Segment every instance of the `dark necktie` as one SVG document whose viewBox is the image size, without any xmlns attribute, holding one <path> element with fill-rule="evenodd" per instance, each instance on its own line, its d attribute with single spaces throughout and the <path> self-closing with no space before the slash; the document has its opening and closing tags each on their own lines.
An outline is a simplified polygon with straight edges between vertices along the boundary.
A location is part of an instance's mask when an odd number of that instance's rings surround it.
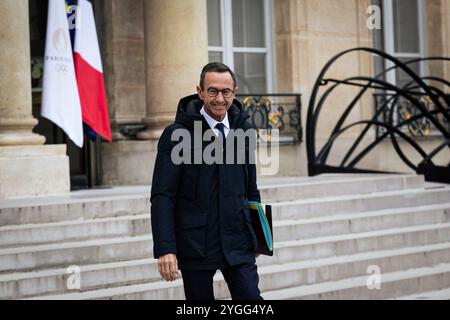
<svg viewBox="0 0 450 320">
<path fill-rule="evenodd" d="M 223 139 L 222 140 L 223 155 L 225 158 L 226 142 L 226 138 L 224 129 L 225 127 L 223 123 L 219 123 L 217 124 L 216 124 L 215 128 L 219 130 L 220 134 L 219 138 Z"/>
<path fill-rule="evenodd" d="M 219 123 L 217 124 L 216 124 L 215 128 L 218 129 L 221 134 L 223 141 L 225 141 L 226 137 L 225 138 L 225 133 L 224 129 L 225 127 L 223 123 Z"/>
</svg>

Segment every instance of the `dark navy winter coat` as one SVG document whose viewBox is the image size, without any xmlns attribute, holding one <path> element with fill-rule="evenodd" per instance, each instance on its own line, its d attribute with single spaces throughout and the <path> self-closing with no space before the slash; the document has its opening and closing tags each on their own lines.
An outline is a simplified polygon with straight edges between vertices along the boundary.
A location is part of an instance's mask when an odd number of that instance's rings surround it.
<svg viewBox="0 0 450 320">
<path fill-rule="evenodd" d="M 204 164 L 174 164 L 171 159 L 172 150 L 179 141 L 171 141 L 172 132 L 177 129 L 188 129 L 192 136 L 192 147 L 190 151 L 194 153 L 193 130 L 195 121 L 201 121 L 202 133 L 209 129 L 209 125 L 200 113 L 203 103 L 196 94 L 180 99 L 175 122 L 166 128 L 160 138 L 153 177 L 151 195 L 151 220 L 155 258 L 170 253 L 176 254 L 182 269 L 184 260 L 191 263 L 206 263 L 214 257 L 208 256 L 212 249 L 207 246 L 212 243 L 217 243 L 227 263 L 233 265 L 244 263 L 254 263 L 255 259 L 254 244 L 256 240 L 251 224 L 250 212 L 246 206 L 247 200 L 260 202 L 260 196 L 256 181 L 256 168 L 254 164 L 248 164 L 246 169 L 245 164 Z M 238 129 L 249 130 L 251 126 L 241 104 L 235 99 L 232 106 L 228 111 L 230 129 Z M 235 149 L 235 154 L 246 153 L 248 163 L 248 143 L 243 150 Z M 206 230 L 213 227 L 210 222 L 215 218 L 217 219 L 217 230 Z M 212 142 L 201 142 L 202 150 Z"/>
</svg>

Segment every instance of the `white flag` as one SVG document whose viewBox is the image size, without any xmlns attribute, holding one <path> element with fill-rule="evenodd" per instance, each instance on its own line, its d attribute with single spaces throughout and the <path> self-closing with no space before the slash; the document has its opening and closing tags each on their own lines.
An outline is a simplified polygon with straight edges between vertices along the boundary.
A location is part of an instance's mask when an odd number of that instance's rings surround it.
<svg viewBox="0 0 450 320">
<path fill-rule="evenodd" d="M 67 17 L 65 0 L 49 0 L 45 54 L 41 116 L 50 120 L 60 127 L 79 148 L 83 147 L 83 129 L 81 107 L 75 74 L 75 72 L 72 49 L 69 31 L 69 25 Z"/>
</svg>

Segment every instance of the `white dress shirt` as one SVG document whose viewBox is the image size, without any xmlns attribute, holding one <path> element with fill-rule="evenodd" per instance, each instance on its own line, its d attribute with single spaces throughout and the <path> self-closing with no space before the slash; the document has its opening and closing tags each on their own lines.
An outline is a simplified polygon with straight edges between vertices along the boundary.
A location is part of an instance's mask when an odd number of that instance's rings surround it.
<svg viewBox="0 0 450 320">
<path fill-rule="evenodd" d="M 230 129 L 229 125 L 228 114 L 225 115 L 224 119 L 220 122 L 214 119 L 210 116 L 209 116 L 205 110 L 205 109 L 204 105 L 200 111 L 200 114 L 204 117 L 210 127 L 218 137 L 220 134 L 219 129 L 215 128 L 218 123 L 222 123 L 224 126 L 225 138 L 227 137 Z"/>
</svg>

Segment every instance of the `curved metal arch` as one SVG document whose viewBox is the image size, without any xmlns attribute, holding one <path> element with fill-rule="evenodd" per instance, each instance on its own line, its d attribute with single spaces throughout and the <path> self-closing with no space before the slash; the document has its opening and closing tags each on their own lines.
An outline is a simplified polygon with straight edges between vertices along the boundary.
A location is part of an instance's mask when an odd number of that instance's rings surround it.
<svg viewBox="0 0 450 320">
<path fill-rule="evenodd" d="M 407 135 L 401 131 L 397 128 L 381 122 L 366 120 L 361 120 L 363 121 L 358 121 L 341 129 L 341 130 L 332 136 L 324 147 L 330 147 L 329 143 L 330 144 L 336 140 L 339 136 L 349 129 L 355 126 L 363 124 L 368 124 L 381 126 L 389 130 L 398 134 L 412 145 L 415 150 L 419 153 L 425 158 L 428 157 L 426 153 L 416 142 Z M 413 169 L 417 168 L 407 159 L 403 152 L 398 152 L 399 156 Z"/>
<path fill-rule="evenodd" d="M 350 164 L 347 166 L 352 167 L 353 167 L 372 149 L 380 142 L 386 138 L 389 134 L 389 132 L 387 132 L 382 135 L 360 152 L 360 154 L 354 158 Z M 422 117 L 421 115 L 417 115 L 412 117 L 406 121 L 401 123 L 396 126 L 395 127 L 395 128 L 399 128 L 410 122 L 414 121 Z M 438 111 L 434 111 L 431 113 L 438 113 Z M 424 162 L 426 159 L 425 157 Z"/>
<path fill-rule="evenodd" d="M 450 132 L 446 131 L 442 126 L 434 117 L 430 117 L 428 112 L 417 99 L 410 95 L 408 92 L 390 84 L 387 82 L 377 79 L 373 79 L 366 77 L 352 77 L 351 80 L 355 80 L 372 81 L 381 84 L 385 84 L 386 88 L 396 92 L 401 96 L 405 97 L 408 100 L 414 103 L 432 122 L 436 127 L 446 138 L 450 138 Z M 396 145 L 396 140 L 393 136 L 394 142 L 394 148 Z M 317 118 L 313 120 L 316 125 L 318 119 Z M 318 160 L 324 160 L 323 158 L 317 157 Z M 342 115 L 340 119 L 338 123 L 346 119 L 342 120 Z"/>
<path fill-rule="evenodd" d="M 384 52 L 376 49 L 362 47 L 346 50 L 332 57 L 322 69 L 316 81 L 312 91 L 307 114 L 307 124 L 306 128 L 308 165 L 310 175 L 326 172 L 378 172 L 370 170 L 358 169 L 354 166 L 380 142 L 389 136 L 392 144 L 399 157 L 411 168 L 418 172 L 424 170 L 424 164 L 434 166 L 432 159 L 446 146 L 450 148 L 450 130 L 444 127 L 437 116 L 444 117 L 450 124 L 450 97 L 437 87 L 429 85 L 424 81 L 435 81 L 450 88 L 450 81 L 433 76 L 421 77 L 414 72 L 408 65 L 416 62 L 437 60 L 450 61 L 450 58 L 442 57 L 433 57 L 413 59 L 404 63 Z M 355 76 L 342 80 L 325 78 L 327 71 L 338 59 L 347 54 L 355 51 L 366 52 L 379 56 L 395 64 L 374 77 Z M 315 139 L 318 120 L 324 106 L 330 96 L 339 86 L 356 86 L 361 88 L 357 94 L 346 107 L 344 111 L 339 118 L 327 142 L 316 155 Z M 362 120 L 342 128 L 350 113 L 368 89 L 379 89 L 394 92 L 375 113 L 371 120 Z M 431 123 L 446 140 L 428 154 L 410 137 L 400 129 L 404 126 L 415 122 L 426 118 L 426 123 Z M 343 159 L 339 168 L 326 165 L 329 154 L 335 141 L 341 134 L 356 125 L 365 125 L 365 127 Z M 393 107 L 386 109 L 391 105 L 398 103 L 400 97 L 418 109 L 419 114 L 410 114 L 406 120 L 394 125 L 394 115 L 397 110 Z M 355 150 L 369 131 L 371 126 L 383 127 L 388 131 L 378 138 L 361 152 L 350 160 Z M 400 88 L 380 79 L 384 74 L 395 69 L 400 69 L 412 79 L 407 85 Z M 397 138 L 402 138 L 414 148 L 423 158 L 422 162 L 418 165 L 409 160 L 401 148 Z M 416 96 L 425 95 L 433 104 L 433 111 Z M 378 118 L 381 113 L 387 111 L 388 115 L 387 123 L 374 120 Z M 319 88 L 327 85 L 331 82 L 335 83 L 319 96 Z M 449 166 L 448 182 L 450 183 L 450 168 Z M 346 167 L 345 164 L 349 161 L 351 161 Z M 413 130 L 409 126 L 407 130 Z M 446 108 L 441 101 L 447 105 Z"/>
<path fill-rule="evenodd" d="M 358 137 L 355 142 L 347 153 L 344 157 L 340 165 L 341 166 L 345 166 L 345 164 L 356 149 L 372 125 L 373 124 L 368 124 L 363 130 Z M 375 114 L 372 118 L 377 119 L 379 115 L 383 110 L 393 99 L 396 99 L 400 96 L 396 95 L 392 95 L 389 99 L 385 101 L 383 105 L 377 110 Z M 430 79 L 440 81 L 450 86 L 450 82 L 445 81 L 444 79 L 433 77 L 426 76 L 421 78 L 425 80 Z M 408 87 L 414 83 L 412 80 L 411 82 L 405 85 L 402 89 L 416 89 L 416 87 Z M 376 144 L 387 136 L 386 133 L 381 140 L 376 139 Z M 421 117 L 416 117 L 410 120 L 417 120 Z M 399 125 L 399 127 L 410 122 L 409 121 Z M 406 61 L 405 64 L 410 62 L 415 60 Z M 365 87 L 362 89 L 364 90 L 367 88 Z M 384 74 L 383 71 L 380 75 Z M 433 88 L 437 90 L 437 88 Z M 348 111 L 346 110 L 344 113 Z M 354 164 L 350 166 L 354 166 Z M 391 69 L 394 67 L 390 68 Z"/>
<path fill-rule="evenodd" d="M 311 139 L 307 141 L 307 150 L 309 163 L 312 163 L 315 152 L 315 146 L 310 142 L 315 140 L 315 134 L 314 129 L 316 125 L 312 126 L 312 123 L 314 107 L 319 88 L 326 73 L 334 62 L 343 56 L 349 53 L 359 51 L 366 51 L 380 56 L 394 63 L 395 66 L 400 68 L 419 84 L 428 94 L 430 94 L 425 83 L 415 74 L 413 70 L 396 58 L 380 50 L 364 47 L 359 47 L 346 50 L 336 55 L 330 59 L 321 71 L 316 81 L 311 94 L 307 117 L 307 126 L 306 130 L 307 134 Z M 434 103 L 439 106 L 441 106 L 439 102 L 432 98 Z M 387 72 L 396 68 L 390 68 L 384 72 Z M 415 59 L 415 62 L 422 60 L 420 59 Z M 435 58 L 428 58 L 431 60 Z M 443 58 L 446 60 L 449 58 Z"/>
<path fill-rule="evenodd" d="M 332 133 L 332 134 L 338 131 L 347 118 L 347 117 L 353 108 L 368 88 L 371 88 L 370 83 L 377 82 L 386 86 L 390 89 L 396 91 L 397 91 L 400 95 L 402 91 L 398 91 L 396 86 L 395 87 L 384 81 L 376 79 L 371 79 L 370 81 L 367 79 L 363 79 L 360 77 L 352 77 L 341 81 L 335 80 L 336 84 L 326 90 L 323 94 L 317 106 L 314 111 L 314 127 L 318 126 L 317 125 L 318 118 L 324 103 L 333 90 L 337 88 L 341 84 L 350 84 L 359 86 L 364 87 L 358 94 L 355 98 L 348 106 L 337 123 Z M 436 127 L 440 130 L 443 135 L 448 135 L 447 131 L 440 124 L 436 119 L 430 119 Z M 350 80 L 364 80 L 368 81 L 368 85 L 355 84 L 351 83 Z M 420 105 L 420 101 L 415 101 L 415 105 Z M 426 113 L 425 109 L 420 106 L 421 111 Z M 406 95 L 402 95 L 406 98 L 409 99 Z M 326 154 L 325 158 L 328 156 Z"/>
</svg>

